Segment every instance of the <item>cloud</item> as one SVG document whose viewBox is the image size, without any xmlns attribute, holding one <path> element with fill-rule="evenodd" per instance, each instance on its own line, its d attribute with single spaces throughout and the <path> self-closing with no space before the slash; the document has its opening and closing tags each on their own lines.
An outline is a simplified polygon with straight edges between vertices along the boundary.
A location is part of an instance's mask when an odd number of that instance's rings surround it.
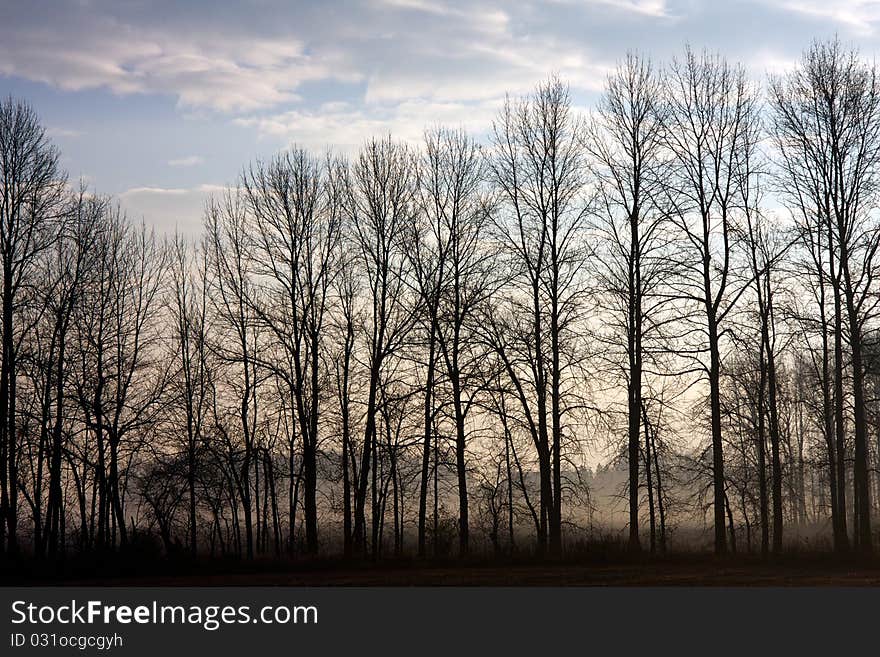
<svg viewBox="0 0 880 657">
<path fill-rule="evenodd" d="M 667 9 L 665 0 L 595 0 L 601 4 L 607 4 L 619 9 L 649 16 L 662 17 L 667 15 Z"/>
<path fill-rule="evenodd" d="M 120 198 L 124 199 L 133 196 L 147 195 L 170 196 L 185 194 L 188 190 L 180 188 L 141 187 L 134 188 L 131 188 L 120 194 Z"/>
<path fill-rule="evenodd" d="M 870 0 L 733 0 L 729 3 L 686 0 L 525 0 L 513 4 L 499 0 L 335 0 L 331 2 L 262 0 L 246 3 L 180 3 L 158 0 L 147 5 L 100 0 L 57 2 L 35 0 L 6 7 L 0 30 L 0 74 L 40 81 L 65 90 L 108 89 L 118 94 L 171 94 L 185 111 L 204 109 L 243 116 L 301 107 L 309 111 L 332 95 L 332 85 L 353 85 L 367 105 L 419 99 L 437 102 L 479 101 L 497 97 L 505 91 L 520 93 L 553 71 L 570 79 L 573 86 L 592 91 L 601 85 L 605 70 L 627 50 L 679 49 L 685 40 L 750 57 L 757 45 L 785 51 L 794 34 L 806 26 L 825 31 L 829 22 L 855 34 L 871 34 L 880 16 L 880 4 Z M 321 85 L 317 102 L 309 85 Z"/>
<path fill-rule="evenodd" d="M 237 124 L 256 128 L 260 133 L 302 146 L 320 150 L 329 146 L 350 153 L 356 151 L 368 137 L 387 134 L 414 144 L 421 143 L 425 128 L 438 124 L 461 127 L 477 135 L 488 130 L 502 103 L 502 98 L 476 102 L 440 102 L 416 99 L 380 106 L 371 106 L 367 112 L 363 107 L 342 103 L 328 103 L 312 111 L 295 110 L 259 118 L 241 118 L 236 120 Z"/>
<path fill-rule="evenodd" d="M 880 19 L 880 4 L 874 0 L 788 0 L 780 3 L 783 8 L 798 13 L 817 18 L 826 19 L 851 28 L 857 33 L 864 35 L 870 35 L 875 33 L 875 25 Z"/>
<path fill-rule="evenodd" d="M 13 6 L 18 13 L 0 25 L 0 73 L 40 81 L 71 92 L 104 87 L 118 94 L 170 94 L 182 108 L 206 109 L 240 115 L 312 103 L 301 91 L 310 83 L 360 84 L 367 103 L 378 103 L 415 98 L 442 101 L 482 100 L 525 89 L 550 72 L 571 73 L 574 84 L 591 84 L 601 65 L 582 34 L 563 39 L 537 21 L 543 8 L 528 1 L 521 6 L 490 0 L 343 0 L 332 3 L 297 3 L 297 7 L 267 0 L 245 9 L 228 7 L 201 13 L 158 1 L 152 12 L 138 11 L 134 5 L 95 0 L 88 3 L 63 4 L 43 13 Z M 661 16 L 666 5 L 660 0 L 591 0 L 586 4 L 645 16 Z"/>
<path fill-rule="evenodd" d="M 59 127 L 47 127 L 45 131 L 46 135 L 51 138 L 77 138 L 82 136 L 85 134 L 83 131 Z"/>
<path fill-rule="evenodd" d="M 223 112 L 251 111 L 297 100 L 296 89 L 307 80 L 348 79 L 350 75 L 329 52 L 326 56 L 309 53 L 303 40 L 295 34 L 256 34 L 233 22 L 213 26 L 206 16 L 200 25 L 192 25 L 193 17 L 175 17 L 156 7 L 155 16 L 122 15 L 123 8 L 104 2 L 60 4 L 47 16 L 22 5 L 4 10 L 4 14 L 20 13 L 5 19 L 0 26 L 0 74 L 37 80 L 71 92 L 104 87 L 117 94 L 152 93 L 174 95 L 182 107 L 207 108 Z"/>
<path fill-rule="evenodd" d="M 132 219 L 141 220 L 161 233 L 170 234 L 176 231 L 194 236 L 201 231 L 203 215 L 206 202 L 212 197 L 222 193 L 227 186 L 216 184 L 203 184 L 187 188 L 139 187 L 130 188 L 118 195 L 123 208 Z"/>
<path fill-rule="evenodd" d="M 554 0 L 558 2 L 565 3 L 579 2 L 587 5 L 611 7 L 616 10 L 649 16 L 658 17 L 663 17 L 668 16 L 667 11 L 667 4 L 665 0 Z"/>
<path fill-rule="evenodd" d="M 168 165 L 172 167 L 192 167 L 205 163 L 203 156 L 193 155 L 191 156 L 168 160 Z"/>
</svg>

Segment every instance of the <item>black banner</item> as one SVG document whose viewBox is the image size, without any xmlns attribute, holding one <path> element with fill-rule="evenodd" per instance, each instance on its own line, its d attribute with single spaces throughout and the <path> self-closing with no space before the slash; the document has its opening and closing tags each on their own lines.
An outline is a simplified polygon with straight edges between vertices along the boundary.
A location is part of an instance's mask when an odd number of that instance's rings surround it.
<svg viewBox="0 0 880 657">
<path fill-rule="evenodd" d="M 0 588 L 4 619 L 0 655 L 102 654 L 137 656 L 181 655 L 199 651 L 194 657 L 235 655 L 448 654 L 454 657 L 481 654 L 548 654 L 550 650 L 573 650 L 585 655 L 601 649 L 625 656 L 647 650 L 653 654 L 767 654 L 768 650 L 816 652 L 829 649 L 833 653 L 860 645 L 875 647 L 880 591 L 874 589 L 570 588 L 94 588 Z"/>
</svg>

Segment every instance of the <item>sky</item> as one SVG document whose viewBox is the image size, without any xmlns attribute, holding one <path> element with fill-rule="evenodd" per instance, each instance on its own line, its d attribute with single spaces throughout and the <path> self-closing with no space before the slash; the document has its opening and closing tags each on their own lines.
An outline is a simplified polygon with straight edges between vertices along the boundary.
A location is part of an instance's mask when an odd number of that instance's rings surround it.
<svg viewBox="0 0 880 657">
<path fill-rule="evenodd" d="M 601 92 L 606 74 L 629 50 L 649 55 L 659 62 L 682 52 L 685 43 L 715 51 L 743 64 L 758 81 L 793 65 L 812 39 L 838 36 L 872 59 L 880 52 L 880 2 L 849 0 L 546 0 L 542 1 L 442 0 L 207 1 L 129 0 L 0 0 L 0 95 L 27 99 L 39 113 L 72 180 L 84 179 L 96 192 L 115 196 L 133 219 L 142 220 L 162 232 L 199 233 L 203 205 L 209 196 L 234 183 L 244 164 L 294 145 L 353 153 L 368 136 L 388 134 L 417 143 L 425 127 L 442 123 L 485 136 L 505 94 L 522 95 L 553 73 L 570 83 L 574 104 L 586 111 Z"/>
</svg>

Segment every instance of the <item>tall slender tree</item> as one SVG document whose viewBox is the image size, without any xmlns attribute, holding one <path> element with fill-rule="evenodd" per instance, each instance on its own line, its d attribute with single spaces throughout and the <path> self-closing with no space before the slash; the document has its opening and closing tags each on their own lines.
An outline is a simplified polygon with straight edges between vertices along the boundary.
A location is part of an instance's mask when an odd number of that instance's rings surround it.
<svg viewBox="0 0 880 657">
<path fill-rule="evenodd" d="M 586 204 L 583 197 L 585 165 L 582 143 L 582 123 L 572 110 L 568 87 L 555 77 L 539 85 L 533 94 L 518 101 L 507 100 L 493 128 L 493 154 L 490 160 L 490 176 L 500 198 L 492 214 L 494 227 L 510 268 L 508 301 L 520 306 L 530 319 L 529 370 L 534 398 L 535 446 L 540 464 L 542 529 L 539 544 L 558 554 L 562 548 L 562 451 L 566 407 L 564 379 L 571 371 L 570 349 L 585 290 L 582 268 L 585 258 L 583 231 L 586 221 Z"/>
<path fill-rule="evenodd" d="M 18 346 L 22 337 L 16 318 L 28 280 L 37 264 L 37 258 L 57 238 L 56 223 L 65 211 L 66 201 L 65 189 L 66 177 L 59 165 L 59 152 L 50 142 L 35 110 L 25 102 L 9 97 L 0 101 L 0 266 L 2 270 L 2 289 L 0 293 L 0 334 L 2 342 L 0 357 L 0 518 L 0 550 L 11 552 L 17 551 L 17 536 L 19 491 L 17 431 L 16 427 L 17 363 Z"/>
<path fill-rule="evenodd" d="M 629 547 L 636 551 L 640 549 L 639 527 L 640 449 L 642 430 L 644 370 L 658 349 L 650 347 L 663 323 L 661 312 L 665 297 L 659 293 L 672 263 L 666 247 L 669 242 L 662 190 L 665 160 L 662 110 L 659 106 L 662 89 L 659 77 L 648 60 L 630 53 L 607 79 L 605 93 L 597 108 L 585 142 L 591 161 L 591 170 L 599 191 L 594 214 L 594 225 L 597 241 L 593 260 L 597 269 L 596 298 L 602 310 L 604 331 L 597 337 L 610 348 L 606 352 L 613 367 L 621 370 L 627 387 L 627 435 L 629 530 Z"/>
<path fill-rule="evenodd" d="M 380 388 L 387 361 L 402 348 L 415 321 L 416 307 L 409 296 L 406 278 L 408 265 L 405 238 L 417 207 L 415 201 L 416 188 L 415 161 L 410 149 L 388 138 L 367 141 L 353 167 L 347 184 L 346 207 L 370 306 L 363 331 L 367 343 L 368 395 L 366 402 L 364 434 L 355 497 L 354 532 L 356 545 L 363 554 L 367 551 L 366 506 L 372 472 L 372 552 L 376 554 L 379 526 L 377 476 L 378 435 L 377 430 L 380 408 Z"/>
<path fill-rule="evenodd" d="M 720 398 L 720 383 L 725 322 L 745 287 L 735 285 L 732 274 L 742 206 L 738 193 L 741 178 L 750 174 L 744 167 L 747 153 L 755 148 L 758 136 L 757 95 L 744 70 L 706 52 L 698 54 L 687 48 L 682 59 L 675 59 L 666 74 L 663 102 L 667 110 L 664 118 L 666 143 L 672 157 L 668 173 L 668 195 L 675 209 L 672 217 L 688 247 L 677 285 L 680 297 L 698 305 L 703 316 L 698 348 L 708 355 L 708 363 L 702 363 L 709 385 L 714 521 L 714 549 L 717 554 L 726 553 L 724 460 Z"/>
</svg>

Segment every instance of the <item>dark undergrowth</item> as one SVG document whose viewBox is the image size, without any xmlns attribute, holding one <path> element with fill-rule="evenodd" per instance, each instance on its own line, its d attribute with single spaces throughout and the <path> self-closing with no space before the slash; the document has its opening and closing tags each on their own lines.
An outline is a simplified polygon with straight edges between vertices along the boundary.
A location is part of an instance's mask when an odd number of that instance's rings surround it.
<svg viewBox="0 0 880 657">
<path fill-rule="evenodd" d="M 741 552 L 720 557 L 703 551 L 679 550 L 660 555 L 644 550 L 637 553 L 627 550 L 624 544 L 610 540 L 569 546 L 563 555 L 552 557 L 527 552 L 499 555 L 478 554 L 462 558 L 418 558 L 414 555 L 386 556 L 376 559 L 334 556 L 304 557 L 258 557 L 249 560 L 235 557 L 166 555 L 153 551 L 124 550 L 67 554 L 64 559 L 38 559 L 26 554 L 0 558 L 0 574 L 5 585 L 97 584 L 102 585 L 249 585 L 442 585 L 446 584 L 511 585 L 621 584 L 626 585 L 687 584 L 880 584 L 880 555 L 837 554 L 794 546 L 775 556 Z"/>
</svg>

